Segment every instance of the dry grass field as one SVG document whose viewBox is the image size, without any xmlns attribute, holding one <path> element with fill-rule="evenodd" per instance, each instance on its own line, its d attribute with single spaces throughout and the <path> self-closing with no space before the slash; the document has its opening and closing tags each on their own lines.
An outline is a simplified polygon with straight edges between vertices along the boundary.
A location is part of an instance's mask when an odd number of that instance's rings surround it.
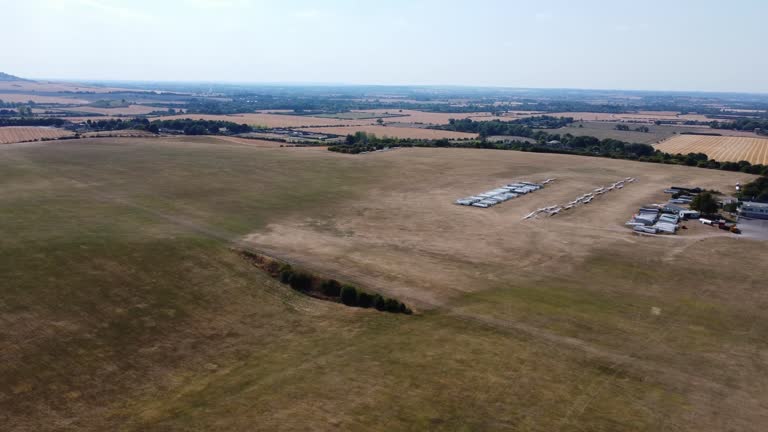
<svg viewBox="0 0 768 432">
<path fill-rule="evenodd" d="M 75 123 L 81 122 L 85 122 L 89 120 L 116 120 L 118 119 L 123 120 L 127 120 L 122 116 L 73 116 L 69 117 L 65 117 L 67 121 Z M 153 119 L 161 119 L 159 117 Z"/>
<path fill-rule="evenodd" d="M 572 117 L 576 120 L 591 121 L 628 121 L 646 123 L 652 123 L 657 120 L 682 122 L 690 120 L 697 121 L 712 121 L 704 115 L 692 114 L 680 114 L 675 112 L 663 111 L 643 111 L 635 114 L 629 113 L 621 114 L 586 112 L 571 112 L 551 113 L 547 115 L 559 117 Z"/>
<path fill-rule="evenodd" d="M 419 139 L 438 139 L 442 138 L 455 139 L 468 139 L 477 138 L 477 134 L 419 128 L 401 127 L 370 125 L 364 126 L 340 127 L 304 128 L 298 129 L 311 132 L 337 134 L 342 136 L 352 134 L 359 131 L 374 134 L 379 137 L 389 137 Z"/>
<path fill-rule="evenodd" d="M 744 160 L 754 164 L 768 164 L 768 138 L 728 137 L 722 136 L 680 135 L 657 144 L 656 148 L 662 151 L 673 154 L 680 153 L 684 154 L 691 153 L 703 153 L 715 160 L 736 162 Z"/>
<path fill-rule="evenodd" d="M 117 91 L 134 91 L 134 90 L 115 87 L 108 87 L 90 86 L 78 83 L 38 81 L 2 81 L 0 84 L 0 92 L 7 90 L 30 92 L 78 92 L 101 93 L 107 93 Z M 77 94 L 71 95 L 77 99 Z"/>
<path fill-rule="evenodd" d="M 106 138 L 0 146 L 0 299 L 0 422 L 7 431 L 372 430 L 659 431 L 762 431 L 768 427 L 767 325 L 765 321 L 768 245 L 697 226 L 677 237 L 636 237 L 621 225 L 639 205 L 662 200 L 665 186 L 685 184 L 724 190 L 754 177 L 739 173 L 585 157 L 470 149 L 409 149 L 355 156 L 314 148 L 277 148 L 212 137 L 162 137 L 158 138 Z M 257 248 L 317 272 L 400 298 L 418 310 L 412 317 L 346 307 L 306 297 L 265 276 L 231 251 L 233 244 Z M 548 188 L 489 209 L 459 207 L 452 200 L 517 179 L 539 179 L 557 177 Z M 546 219 L 521 221 L 534 208 L 563 202 L 628 175 L 639 181 L 569 213 Z"/>
<path fill-rule="evenodd" d="M 16 143 L 21 142 L 33 141 L 45 138 L 60 138 L 60 137 L 73 135 L 72 132 L 62 129 L 46 127 L 18 127 L 13 126 L 9 127 L 0 127 L 0 144 Z"/>
<path fill-rule="evenodd" d="M 448 123 L 450 119 L 456 119 L 471 118 L 478 121 L 490 118 L 491 114 L 487 112 L 467 113 L 437 113 L 403 109 L 377 109 L 373 110 L 361 110 L 356 112 L 387 114 L 399 115 L 398 117 L 384 118 L 385 122 L 390 123 L 394 122 L 401 123 L 419 123 L 439 125 Z"/>
<path fill-rule="evenodd" d="M 291 128 L 306 127 L 329 126 L 358 126 L 375 124 L 375 119 L 361 120 L 348 120 L 279 114 L 257 113 L 247 113 L 243 114 L 223 115 L 189 114 L 162 117 L 163 121 L 178 118 L 182 119 L 186 118 L 212 120 L 220 120 L 246 124 L 271 128 Z"/>
<path fill-rule="evenodd" d="M 62 108 L 58 111 L 92 113 L 107 116 L 122 116 L 143 115 L 148 114 L 154 111 L 160 111 L 164 109 L 162 108 L 153 107 L 141 105 L 131 105 L 126 107 L 110 108 L 102 108 L 90 106 L 81 106 L 70 108 Z"/>
<path fill-rule="evenodd" d="M 0 100 L 5 102 L 20 103 L 26 103 L 30 101 L 42 104 L 85 104 L 89 101 L 79 99 L 75 96 L 71 97 L 48 96 L 44 96 L 32 94 L 0 93 Z"/>
<path fill-rule="evenodd" d="M 87 132 L 82 134 L 82 136 L 90 138 L 99 137 L 128 137 L 151 138 L 157 136 L 152 133 L 147 131 L 130 129 L 125 130 L 103 131 Z"/>
</svg>

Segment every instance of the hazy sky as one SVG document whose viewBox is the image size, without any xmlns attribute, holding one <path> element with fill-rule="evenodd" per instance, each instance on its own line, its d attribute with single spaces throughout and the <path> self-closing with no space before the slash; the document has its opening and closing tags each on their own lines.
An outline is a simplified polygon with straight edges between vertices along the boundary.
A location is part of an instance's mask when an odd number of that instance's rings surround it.
<svg viewBox="0 0 768 432">
<path fill-rule="evenodd" d="M 642 0 L 550 0 L 524 1 L 508 0 L 384 0 L 374 1 L 315 0 L 0 0 L 0 71 L 32 78 L 267 82 L 301 82 L 389 84 L 449 84 L 530 87 L 740 91 L 768 92 L 768 0 Z"/>
</svg>

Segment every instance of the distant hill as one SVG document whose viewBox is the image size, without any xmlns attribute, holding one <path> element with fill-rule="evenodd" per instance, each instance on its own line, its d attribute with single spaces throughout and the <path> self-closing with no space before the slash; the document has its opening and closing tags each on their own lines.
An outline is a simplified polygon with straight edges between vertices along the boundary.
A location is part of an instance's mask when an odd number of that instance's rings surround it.
<svg viewBox="0 0 768 432">
<path fill-rule="evenodd" d="M 12 75 L 2 72 L 0 72 L 0 81 L 31 81 L 26 79 L 25 79 Z"/>
</svg>

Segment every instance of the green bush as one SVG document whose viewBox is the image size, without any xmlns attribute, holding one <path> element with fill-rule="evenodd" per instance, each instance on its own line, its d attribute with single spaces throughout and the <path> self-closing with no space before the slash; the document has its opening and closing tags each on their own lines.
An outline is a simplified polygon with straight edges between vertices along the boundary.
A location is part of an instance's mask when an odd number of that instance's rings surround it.
<svg viewBox="0 0 768 432">
<path fill-rule="evenodd" d="M 329 280 L 325 280 L 321 285 L 321 289 L 324 294 L 331 297 L 339 297 L 341 292 L 341 284 L 333 278 Z"/>
<path fill-rule="evenodd" d="M 373 304 L 376 309 L 380 311 L 385 311 L 386 309 L 386 302 L 384 298 L 380 295 L 375 293 L 374 297 Z"/>
<path fill-rule="evenodd" d="M 290 284 L 292 277 L 293 279 L 294 272 L 291 266 L 289 265 L 283 265 L 279 272 L 280 277 L 280 281 L 283 283 Z"/>
<path fill-rule="evenodd" d="M 358 293 L 356 288 L 352 286 L 346 285 L 341 288 L 341 299 L 342 303 L 348 306 L 357 306 L 358 302 Z"/>
<path fill-rule="evenodd" d="M 358 306 L 364 308 L 369 308 L 373 306 L 374 296 L 368 293 L 364 292 L 359 292 L 358 297 Z"/>
<path fill-rule="evenodd" d="M 312 284 L 312 278 L 309 274 L 302 272 L 294 272 L 289 282 L 290 286 L 294 289 L 300 291 L 310 291 Z"/>
<path fill-rule="evenodd" d="M 396 300 L 392 299 L 387 299 L 385 304 L 386 310 L 387 312 L 396 313 L 400 311 L 400 305 L 401 303 Z"/>
</svg>

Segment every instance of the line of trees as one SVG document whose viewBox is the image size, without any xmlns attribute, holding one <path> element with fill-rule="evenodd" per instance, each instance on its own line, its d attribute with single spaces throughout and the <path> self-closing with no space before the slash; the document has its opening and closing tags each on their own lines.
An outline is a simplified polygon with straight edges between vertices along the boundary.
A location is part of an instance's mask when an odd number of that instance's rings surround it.
<svg viewBox="0 0 768 432">
<path fill-rule="evenodd" d="M 739 194 L 739 199 L 746 201 L 751 201 L 768 202 L 768 177 L 768 173 L 763 176 L 743 186 Z"/>
<path fill-rule="evenodd" d="M 16 108 L 25 104 L 22 103 L 16 102 L 6 102 L 1 99 L 0 100 L 0 108 Z"/>
<path fill-rule="evenodd" d="M 93 120 L 89 119 L 80 126 L 74 125 L 63 118 L 47 117 L 40 117 L 8 118 L 0 117 L 0 126 L 49 126 L 74 128 L 81 132 L 83 128 L 94 131 L 114 131 L 131 129 L 148 131 L 152 133 L 168 132 L 189 135 L 215 135 L 222 134 L 231 135 L 252 132 L 253 128 L 246 124 L 216 120 L 197 120 L 189 119 L 157 120 L 151 121 L 146 118 L 120 119 L 102 119 Z"/>
<path fill-rule="evenodd" d="M 740 119 L 730 122 L 711 122 L 709 127 L 717 129 L 737 130 L 744 131 L 754 131 L 759 134 L 768 135 L 768 119 L 755 119 L 743 118 L 745 119 Z"/>
<path fill-rule="evenodd" d="M 631 129 L 629 125 L 623 124 L 617 124 L 615 127 L 616 130 L 623 131 L 631 131 L 633 130 L 637 132 L 647 133 L 651 131 L 650 130 L 647 126 L 640 126 L 633 129 Z"/>
<path fill-rule="evenodd" d="M 412 310 L 405 304 L 395 299 L 369 293 L 351 284 L 343 284 L 334 279 L 321 278 L 311 273 L 293 268 L 290 264 L 280 262 L 264 255 L 248 251 L 240 251 L 241 255 L 273 277 L 288 285 L 295 290 L 317 298 L 338 302 L 350 307 L 371 308 L 392 313 L 413 314 Z"/>
<path fill-rule="evenodd" d="M 0 118 L 0 127 L 7 126 L 52 126 L 59 127 L 64 126 L 67 122 L 60 118 L 46 118 L 27 117 L 23 118 Z"/>
<path fill-rule="evenodd" d="M 97 120 L 87 120 L 85 123 L 87 128 L 99 131 L 107 131 L 133 129 L 140 130 L 145 130 L 154 133 L 164 132 L 177 133 L 182 133 L 186 135 L 227 134 L 238 134 L 254 131 L 250 125 L 217 120 L 202 120 L 184 119 L 162 120 L 149 121 L 147 118 L 135 118 L 128 120 L 119 119 Z"/>
<path fill-rule="evenodd" d="M 374 135 L 360 132 L 347 136 L 345 143 L 328 147 L 330 151 L 354 154 L 382 149 L 386 147 L 445 147 L 507 150 L 578 155 L 634 160 L 644 162 L 691 166 L 762 175 L 768 175 L 768 166 L 760 164 L 752 164 L 748 161 L 732 162 L 721 162 L 711 159 L 704 153 L 674 154 L 662 152 L 647 144 L 631 143 L 613 139 L 599 139 L 595 137 L 551 134 L 538 135 L 538 141 L 534 143 L 518 140 L 511 140 L 500 142 L 493 142 L 485 140 L 420 140 L 385 138 L 379 138 Z"/>
<path fill-rule="evenodd" d="M 392 313 L 412 314 L 411 309 L 398 300 L 384 297 L 378 294 L 370 294 L 353 285 L 341 283 L 334 279 L 327 279 L 319 278 L 307 272 L 293 269 L 291 265 L 285 264 L 280 268 L 279 275 L 280 281 L 303 293 L 319 297 L 339 301 L 345 305 L 352 307 L 371 308 Z"/>
</svg>

